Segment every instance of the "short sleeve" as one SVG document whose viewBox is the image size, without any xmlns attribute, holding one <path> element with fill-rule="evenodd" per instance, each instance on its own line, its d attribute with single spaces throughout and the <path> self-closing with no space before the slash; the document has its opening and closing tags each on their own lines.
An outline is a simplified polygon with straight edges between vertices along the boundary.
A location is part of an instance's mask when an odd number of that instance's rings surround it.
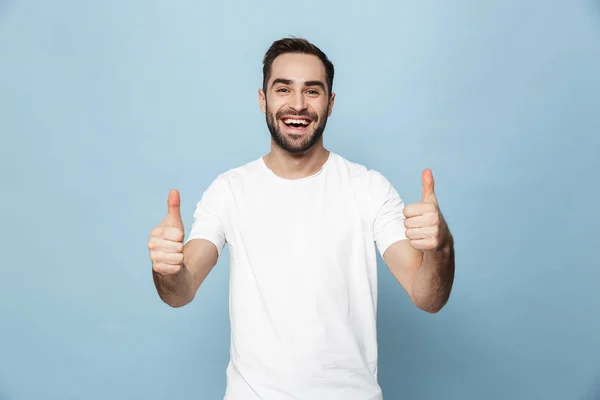
<svg viewBox="0 0 600 400">
<path fill-rule="evenodd" d="M 226 242 L 225 228 L 224 223 L 225 193 L 226 187 L 225 183 L 221 177 L 217 177 L 204 192 L 200 200 L 197 204 L 193 217 L 193 223 L 188 237 L 186 243 L 194 239 L 204 239 L 210 241 L 215 245 L 220 256 Z"/>
<path fill-rule="evenodd" d="M 373 221 L 373 229 L 374 241 L 382 257 L 389 246 L 398 241 L 406 239 L 406 229 L 404 225 L 405 216 L 403 212 L 404 208 L 404 203 L 398 193 L 390 182 L 380 173 L 376 171 L 370 171 L 369 193 L 371 213 Z"/>
</svg>

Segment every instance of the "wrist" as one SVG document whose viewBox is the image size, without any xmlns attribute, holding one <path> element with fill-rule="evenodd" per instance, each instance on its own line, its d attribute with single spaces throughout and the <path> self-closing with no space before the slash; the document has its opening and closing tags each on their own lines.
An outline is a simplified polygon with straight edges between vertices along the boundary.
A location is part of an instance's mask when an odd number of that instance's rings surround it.
<svg viewBox="0 0 600 400">
<path fill-rule="evenodd" d="M 439 244 L 435 249 L 424 251 L 425 254 L 449 256 L 453 249 L 454 244 L 452 235 L 448 231 L 443 237 Z"/>
</svg>

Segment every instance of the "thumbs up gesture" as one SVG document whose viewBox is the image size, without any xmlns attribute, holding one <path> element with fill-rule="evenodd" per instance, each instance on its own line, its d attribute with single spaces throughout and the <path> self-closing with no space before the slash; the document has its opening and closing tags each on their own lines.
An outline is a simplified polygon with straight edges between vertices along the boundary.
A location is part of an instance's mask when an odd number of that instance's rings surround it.
<svg viewBox="0 0 600 400">
<path fill-rule="evenodd" d="M 184 228 L 180 212 L 180 196 L 178 190 L 172 190 L 169 194 L 167 203 L 168 207 L 167 215 L 163 221 L 152 230 L 148 244 L 153 270 L 161 275 L 172 275 L 176 274 L 181 270 L 183 261 L 184 237 Z"/>
<path fill-rule="evenodd" d="M 420 202 L 407 205 L 404 209 L 406 233 L 412 247 L 418 250 L 427 251 L 438 251 L 445 244 L 448 233 L 448 228 L 440 212 L 436 196 L 434 190 L 434 182 L 432 173 L 429 169 L 425 169 L 422 174 L 422 194 Z"/>
</svg>

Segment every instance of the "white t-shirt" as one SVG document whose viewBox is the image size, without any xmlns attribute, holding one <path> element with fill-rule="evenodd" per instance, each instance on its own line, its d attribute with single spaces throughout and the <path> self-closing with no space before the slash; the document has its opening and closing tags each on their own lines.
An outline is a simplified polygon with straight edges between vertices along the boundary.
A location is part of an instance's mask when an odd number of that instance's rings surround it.
<svg viewBox="0 0 600 400">
<path fill-rule="evenodd" d="M 307 178 L 292 180 L 280 178 L 267 167 L 262 157 L 218 176 L 204 193 L 196 208 L 193 225 L 187 240 L 202 238 L 213 242 L 220 255 L 225 243 L 230 247 L 230 307 L 231 341 L 225 400 L 380 400 L 382 395 L 377 379 L 378 357 L 376 326 L 377 296 L 377 276 L 376 251 L 383 255 L 388 246 L 405 238 L 403 201 L 388 180 L 378 172 L 349 161 L 330 151 L 329 158 L 319 172 Z"/>
</svg>

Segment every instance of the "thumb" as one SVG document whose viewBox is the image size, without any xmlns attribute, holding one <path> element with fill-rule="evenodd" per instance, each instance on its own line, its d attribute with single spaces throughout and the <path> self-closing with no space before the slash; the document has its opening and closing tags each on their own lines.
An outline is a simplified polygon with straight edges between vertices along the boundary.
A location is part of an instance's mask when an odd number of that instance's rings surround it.
<svg viewBox="0 0 600 400">
<path fill-rule="evenodd" d="M 167 203 L 168 207 L 167 217 L 165 219 L 165 223 L 172 226 L 179 226 L 183 225 L 180 210 L 180 195 L 178 190 L 174 189 L 169 192 Z"/>
<path fill-rule="evenodd" d="M 421 202 L 424 202 L 437 204 L 437 199 L 434 192 L 434 181 L 432 171 L 428 169 L 425 169 L 422 174 L 422 193 Z"/>
</svg>

